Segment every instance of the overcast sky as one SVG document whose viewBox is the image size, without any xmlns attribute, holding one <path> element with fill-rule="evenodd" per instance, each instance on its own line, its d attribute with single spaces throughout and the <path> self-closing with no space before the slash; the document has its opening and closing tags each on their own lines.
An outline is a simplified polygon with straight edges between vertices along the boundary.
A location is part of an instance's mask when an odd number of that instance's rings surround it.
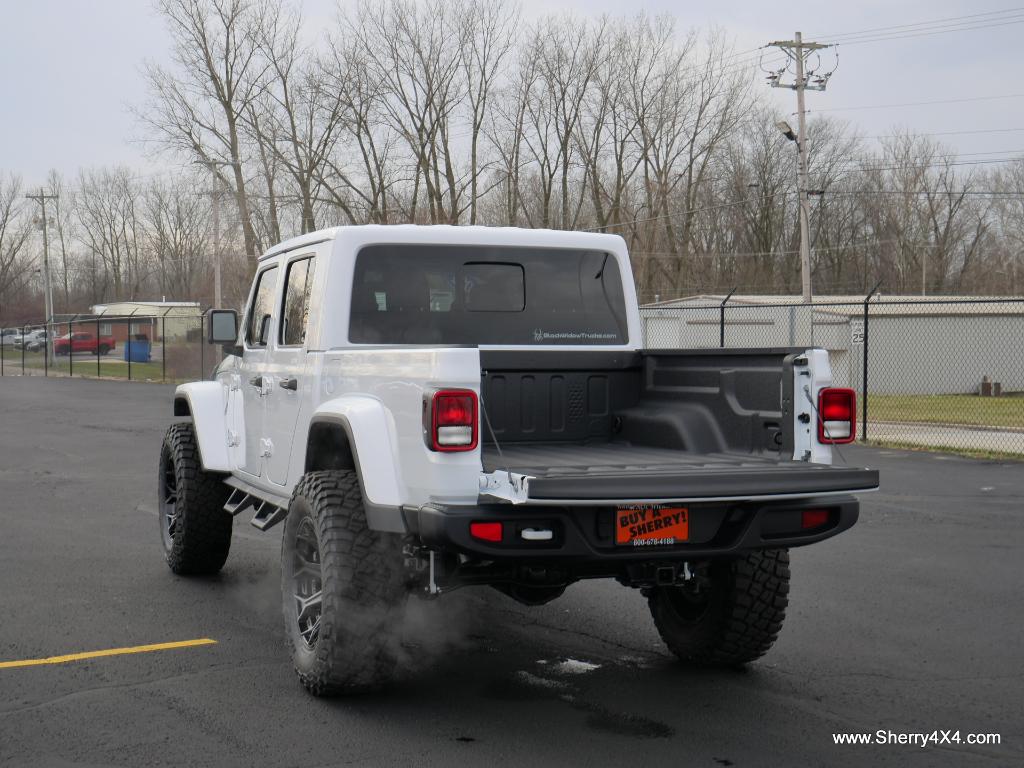
<svg viewBox="0 0 1024 768">
<path fill-rule="evenodd" d="M 13 171 L 30 184 L 40 184 L 51 167 L 72 175 L 81 167 L 123 163 L 139 170 L 153 170 L 159 162 L 147 157 L 129 107 L 144 102 L 145 90 L 139 67 L 144 59 L 167 60 L 163 23 L 146 0 L 0 0 L 0 72 L 3 79 L 0 127 L 0 172 Z M 1024 91 L 1021 38 L 1024 25 L 1006 23 L 975 30 L 840 47 L 840 65 L 826 93 L 808 94 L 809 109 L 829 110 L 859 125 L 866 135 L 887 134 L 896 125 L 927 133 L 984 129 L 1024 128 Z M 803 31 L 805 38 L 828 42 L 831 35 L 1015 8 L 1012 2 L 999 3 L 934 0 L 854 0 L 848 3 L 756 0 L 673 0 L 619 0 L 530 0 L 523 5 L 527 17 L 562 10 L 586 14 L 635 12 L 674 13 L 681 28 L 718 26 L 734 37 L 738 52 Z M 1023 131 L 938 136 L 963 153 L 1023 150 Z M 336 0 L 304 0 L 308 29 L 329 25 L 335 14 Z M 867 106 L 1009 95 L 1013 97 L 956 103 L 862 109 Z M 770 94 L 788 112 L 795 107 L 795 94 L 778 88 Z"/>
</svg>

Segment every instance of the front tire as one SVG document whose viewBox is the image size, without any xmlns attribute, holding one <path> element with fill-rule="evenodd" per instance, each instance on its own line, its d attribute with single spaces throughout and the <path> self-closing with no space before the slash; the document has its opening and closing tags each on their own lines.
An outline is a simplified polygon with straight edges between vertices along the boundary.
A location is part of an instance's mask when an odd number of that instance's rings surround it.
<svg viewBox="0 0 1024 768">
<path fill-rule="evenodd" d="M 377 689 L 392 678 L 396 669 L 402 611 L 406 595 L 400 537 L 368 529 L 358 477 L 354 471 L 318 471 L 305 474 L 294 489 L 282 541 L 282 599 L 286 633 L 296 671 L 303 686 L 315 696 L 328 696 Z"/>
<path fill-rule="evenodd" d="M 220 571 L 229 553 L 233 518 L 223 509 L 230 491 L 219 475 L 202 470 L 193 424 L 181 423 L 170 426 L 165 436 L 160 454 L 158 512 L 161 540 L 168 565 L 177 575 L 211 575 Z"/>
<path fill-rule="evenodd" d="M 709 565 L 708 580 L 695 589 L 689 584 L 677 587 L 655 587 L 648 596 L 649 607 L 660 635 L 670 650 L 683 662 L 699 666 L 739 666 L 761 657 L 771 648 L 782 628 L 788 603 L 790 574 L 788 549 L 758 551 L 735 559 L 714 561 Z"/>
</svg>

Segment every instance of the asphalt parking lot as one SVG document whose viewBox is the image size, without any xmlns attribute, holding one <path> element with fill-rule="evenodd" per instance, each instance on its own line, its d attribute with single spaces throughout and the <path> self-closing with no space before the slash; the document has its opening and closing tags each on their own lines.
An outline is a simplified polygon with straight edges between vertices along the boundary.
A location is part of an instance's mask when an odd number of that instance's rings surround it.
<svg viewBox="0 0 1024 768">
<path fill-rule="evenodd" d="M 527 609 L 492 591 L 462 591 L 434 603 L 417 603 L 406 634 L 408 676 L 389 691 L 353 699 L 325 701 L 308 697 L 297 683 L 284 649 L 278 601 L 278 529 L 264 535 L 238 519 L 229 562 L 219 578 L 191 580 L 174 577 L 162 562 L 154 504 L 156 464 L 161 436 L 170 419 L 170 386 L 65 379 L 3 378 L 0 389 L 0 763 L 14 765 L 524 765 L 980 765 L 1001 766 L 1024 761 L 1024 625 L 1021 592 L 1024 582 L 1024 464 L 852 447 L 844 449 L 846 461 L 880 467 L 884 491 L 864 497 L 861 521 L 848 534 L 793 553 L 793 584 L 788 622 L 773 652 L 744 671 L 694 672 L 679 667 L 662 647 L 640 595 L 611 583 L 578 584 L 549 606 Z M 836 746 L 833 732 L 902 732 L 1000 733 L 1001 745 Z M 206 637 L 216 644 L 27 667 L 3 667 L 2 662 Z"/>
</svg>

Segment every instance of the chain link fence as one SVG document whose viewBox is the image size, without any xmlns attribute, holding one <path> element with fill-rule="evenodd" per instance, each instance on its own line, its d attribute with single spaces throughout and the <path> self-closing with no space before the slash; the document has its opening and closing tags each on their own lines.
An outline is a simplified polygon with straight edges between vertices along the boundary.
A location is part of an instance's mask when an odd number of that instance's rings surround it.
<svg viewBox="0 0 1024 768">
<path fill-rule="evenodd" d="M 72 316 L 47 323 L 29 322 L 3 327 L 0 360 L 0 376 L 60 376 L 166 382 L 188 381 L 207 378 L 210 369 L 219 359 L 220 348 L 206 344 L 205 319 L 202 315 L 184 316 L 165 313 L 154 315 L 109 316 Z"/>
<path fill-rule="evenodd" d="M 802 304 L 794 303 L 757 304 L 696 299 L 646 306 L 641 309 L 645 346 L 652 348 L 707 348 L 822 347 L 829 351 L 835 385 L 853 387 L 858 393 L 860 409 L 859 439 L 900 446 L 938 448 L 998 455 L 1024 455 L 1024 299 L 935 299 Z M 24 323 L 2 328 L 0 375 L 90 377 L 167 382 L 205 379 L 220 357 L 220 348 L 206 344 L 205 317 L 166 315 L 74 316 L 51 323 Z"/>
<path fill-rule="evenodd" d="M 872 300 L 856 302 L 751 304 L 697 298 L 646 306 L 640 309 L 647 348 L 773 347 L 814 346 L 829 350 L 835 384 L 856 389 L 861 412 L 858 427 L 859 439 L 899 446 L 947 449 L 987 454 L 1024 456 L 1024 299 L 970 299 Z"/>
</svg>

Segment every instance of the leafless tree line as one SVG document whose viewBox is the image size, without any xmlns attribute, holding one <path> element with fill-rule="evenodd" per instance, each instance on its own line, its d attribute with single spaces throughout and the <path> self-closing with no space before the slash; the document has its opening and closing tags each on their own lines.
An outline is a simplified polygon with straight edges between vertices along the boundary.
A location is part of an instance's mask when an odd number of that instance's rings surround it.
<svg viewBox="0 0 1024 768">
<path fill-rule="evenodd" d="M 208 294 L 210 239 L 210 203 L 198 178 L 140 178 L 126 168 L 85 169 L 71 182 L 53 171 L 45 188 L 59 196 L 48 205 L 47 228 L 54 309 L 59 313 L 78 313 L 97 303 L 114 299 L 186 298 Z M 36 202 L 23 197 L 28 191 L 18 177 L 10 175 L 0 182 L 0 315 L 5 321 L 42 318 L 42 217 Z"/>
<path fill-rule="evenodd" d="M 210 298 L 211 192 L 219 190 L 227 265 L 238 280 L 225 280 L 226 295 L 238 302 L 258 252 L 287 236 L 335 224 L 384 223 L 479 224 L 602 230 L 622 235 L 630 246 L 642 300 L 737 287 L 744 292 L 795 292 L 799 286 L 795 151 L 778 131 L 744 56 L 720 32 L 681 31 L 669 17 L 593 18 L 558 16 L 526 22 L 515 7 L 499 0 L 366 0 L 347 7 L 327 29 L 313 29 L 285 0 L 157 0 L 174 58 L 170 65 L 146 64 L 150 99 L 135 110 L 155 151 L 184 169 L 174 177 L 139 178 L 121 168 L 86 170 L 73 180 L 50 178 L 61 194 L 54 262 L 59 306 L 106 298 Z M 1019 292 L 1017 271 L 1024 239 L 1024 165 L 968 165 L 929 138 L 901 134 L 871 145 L 843 122 L 825 119 L 810 122 L 813 278 L 817 294 L 860 292 L 881 280 L 887 292 Z M 13 176 L 0 189 L 0 304 L 36 273 L 4 265 L 37 258 L 31 215 Z"/>
</svg>

